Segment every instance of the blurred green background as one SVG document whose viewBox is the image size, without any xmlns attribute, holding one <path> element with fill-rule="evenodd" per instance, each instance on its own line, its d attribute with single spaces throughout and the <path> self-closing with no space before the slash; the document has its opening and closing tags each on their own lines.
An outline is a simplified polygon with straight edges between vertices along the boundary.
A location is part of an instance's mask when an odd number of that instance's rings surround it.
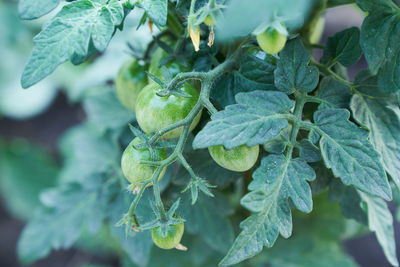
<svg viewBox="0 0 400 267">
<path fill-rule="evenodd" d="M 81 106 L 88 105 L 88 97 L 100 90 L 106 82 L 112 81 L 119 67 L 129 57 L 128 41 L 138 50 L 143 49 L 151 37 L 146 26 L 137 31 L 135 29 L 140 14 L 128 16 L 123 33 L 117 32 L 106 53 L 98 57 L 92 62 L 83 64 L 77 67 L 69 63 L 63 64 L 48 78 L 27 90 L 23 90 L 20 85 L 20 77 L 33 45 L 32 39 L 40 30 L 41 24 L 56 12 L 34 21 L 21 21 L 17 14 L 17 1 L 0 0 L 0 202 L 0 266 L 20 266 L 17 261 L 15 250 L 17 239 L 26 219 L 32 216 L 34 208 L 39 203 L 38 194 L 42 189 L 55 185 L 59 177 L 60 157 L 58 153 L 58 144 L 64 132 L 85 119 L 86 115 Z M 66 251 L 53 252 L 50 257 L 34 264 L 33 266 L 83 266 L 87 263 L 100 264 L 106 266 L 114 266 L 118 263 L 114 258 L 94 253 L 93 249 L 74 249 Z M 381 250 L 377 243 L 373 234 L 345 242 L 346 249 L 357 261 L 362 266 L 388 266 Z M 362 14 L 354 8 L 348 6 L 332 9 L 326 15 L 326 27 L 323 40 L 334 33 L 351 26 L 361 26 Z M 366 65 L 362 60 L 358 65 L 352 67 L 350 75 Z M 396 231 L 396 240 L 400 240 L 399 231 Z"/>
</svg>

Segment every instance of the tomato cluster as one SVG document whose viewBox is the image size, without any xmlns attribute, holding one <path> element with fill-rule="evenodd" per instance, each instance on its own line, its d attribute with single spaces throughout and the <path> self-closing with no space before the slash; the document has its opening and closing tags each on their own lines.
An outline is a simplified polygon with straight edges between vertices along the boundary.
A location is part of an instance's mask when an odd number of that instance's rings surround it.
<svg viewBox="0 0 400 267">
<path fill-rule="evenodd" d="M 116 93 L 121 103 L 130 110 L 135 111 L 138 124 L 145 133 L 150 135 L 186 118 L 197 103 L 199 98 L 199 93 L 193 85 L 185 83 L 178 89 L 185 94 L 170 94 L 164 97 L 160 93 L 163 88 L 157 83 L 151 79 L 146 77 L 146 66 L 134 58 L 121 66 L 115 81 Z M 148 148 L 138 148 L 145 141 L 137 137 L 132 140 L 123 153 L 121 160 L 122 171 L 127 180 L 136 187 L 144 183 L 151 185 L 151 179 L 155 171 L 155 167 L 143 164 L 142 161 L 161 161 L 167 158 L 167 151 L 163 148 L 155 148 L 152 154 Z M 223 146 L 218 146 L 209 148 L 210 155 L 220 166 L 233 171 L 243 172 L 251 168 L 258 158 L 259 146 L 249 147 L 243 145 L 227 151 Z M 165 226 L 168 228 L 156 227 L 152 229 L 152 237 L 155 244 L 159 247 L 165 249 L 175 248 L 181 240 L 184 230 L 184 223 Z M 181 64 L 173 61 L 166 64 L 161 68 L 159 63 L 168 55 L 162 48 L 157 48 L 152 55 L 147 71 L 158 78 L 163 76 L 163 68 L 173 77 L 182 72 L 187 71 Z M 179 127 L 166 133 L 161 137 L 167 139 L 176 138 L 181 135 L 183 128 Z M 190 126 L 190 131 L 194 129 L 199 122 L 201 115 L 199 111 Z M 211 17 L 205 20 L 210 25 L 214 24 Z M 164 168 L 159 175 L 159 180 L 164 176 L 165 170 Z"/>
<path fill-rule="evenodd" d="M 116 78 L 115 83 L 117 95 L 122 104 L 136 113 L 136 120 L 141 129 L 149 136 L 155 133 L 159 133 L 163 129 L 185 119 L 199 102 L 199 92 L 193 85 L 187 82 L 176 88 L 181 92 L 165 92 L 163 87 L 145 74 L 146 70 L 153 75 L 159 78 L 168 73 L 169 78 L 190 70 L 178 62 L 173 60 L 164 63 L 161 68 L 160 64 L 169 56 L 161 47 L 155 49 L 147 66 L 134 59 L 123 64 Z M 124 174 L 128 181 L 135 186 L 140 186 L 144 183 L 151 185 L 151 180 L 157 167 L 143 164 L 143 161 L 161 161 L 167 158 L 167 151 L 163 148 L 154 148 L 151 154 L 148 147 L 143 148 L 143 140 L 137 137 L 131 141 L 122 156 L 121 165 Z M 259 145 L 250 147 L 243 145 L 228 149 L 222 145 L 208 147 L 211 158 L 220 166 L 231 171 L 242 172 L 248 171 L 256 164 L 259 154 Z M 277 27 L 269 26 L 255 37 L 260 48 L 256 48 L 258 54 L 261 48 L 266 54 L 277 54 L 283 49 L 286 43 L 288 34 L 283 23 Z M 159 247 L 165 249 L 171 249 L 178 246 L 184 231 L 184 223 L 152 228 L 152 237 L 155 244 Z M 324 23 L 321 17 L 315 24 L 314 31 L 308 36 L 310 43 L 317 43 L 321 35 Z M 182 133 L 183 125 L 162 134 L 161 138 L 166 139 L 178 138 Z M 196 127 L 200 120 L 201 112 L 197 113 L 190 126 L 190 132 Z M 212 28 L 214 24 L 213 16 L 209 15 L 204 18 L 204 24 Z M 166 43 L 173 46 L 173 40 L 163 38 Z M 164 176 L 165 169 L 160 171 L 159 180 Z M 266 58 L 274 57 L 266 55 Z M 247 52 L 251 53 L 251 48 Z"/>
</svg>

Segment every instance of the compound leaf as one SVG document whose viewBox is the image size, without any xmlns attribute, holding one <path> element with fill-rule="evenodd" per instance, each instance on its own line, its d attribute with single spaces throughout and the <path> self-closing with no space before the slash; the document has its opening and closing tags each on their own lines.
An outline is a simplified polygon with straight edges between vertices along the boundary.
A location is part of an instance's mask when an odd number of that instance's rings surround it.
<svg viewBox="0 0 400 267">
<path fill-rule="evenodd" d="M 34 261 L 47 256 L 52 249 L 65 249 L 71 247 L 81 234 L 85 225 L 87 230 L 93 234 L 99 231 L 102 223 L 104 211 L 102 209 L 104 206 L 101 192 L 102 186 L 102 181 L 100 176 L 93 176 L 83 185 L 75 183 L 67 184 L 59 188 L 51 189 L 44 192 L 41 196 L 41 200 L 45 207 L 38 211 L 32 220 L 27 224 L 22 233 L 18 243 L 18 256 L 22 263 L 31 263 Z"/>
<path fill-rule="evenodd" d="M 344 84 L 330 77 L 326 77 L 321 80 L 317 93 L 317 96 L 320 100 L 321 104 L 317 107 L 320 109 L 327 108 L 347 108 L 349 105 L 351 97 L 350 88 Z"/>
<path fill-rule="evenodd" d="M 361 29 L 360 44 L 365 55 L 370 70 L 373 75 L 378 74 L 378 79 L 379 87 L 385 92 L 393 92 L 400 89 L 400 79 L 398 74 L 400 67 L 400 17 L 398 16 L 400 9 L 392 0 L 379 0 L 375 1 L 363 0 L 356 1 L 360 7 L 369 14 L 364 21 Z"/>
<path fill-rule="evenodd" d="M 274 91 L 254 91 L 246 93 L 238 93 L 235 98 L 238 104 L 228 106 L 223 110 L 212 115 L 211 120 L 197 135 L 193 142 L 193 147 L 197 149 L 218 145 L 223 145 L 228 149 L 245 144 L 250 147 L 257 144 L 261 144 L 277 136 L 281 130 L 289 125 L 285 117 L 293 106 L 293 101 L 288 98 L 285 93 Z"/>
<path fill-rule="evenodd" d="M 119 1 L 115 0 L 108 1 L 104 0 L 79 0 L 65 6 L 43 29 L 34 39 L 35 47 L 22 75 L 22 86 L 26 88 L 38 82 L 53 72 L 57 66 L 69 59 L 84 58 L 90 54 L 89 48 L 91 43 L 97 51 L 101 51 L 105 50 L 113 34 L 115 29 L 122 21 L 124 14 L 122 5 Z"/>
<path fill-rule="evenodd" d="M 323 109 L 314 113 L 314 120 L 316 124 L 316 129 L 321 138 L 319 142 L 323 159 L 327 167 L 331 169 L 336 177 L 340 177 L 344 184 L 349 185 L 353 185 L 363 191 L 387 200 L 391 200 L 391 190 L 384 170 L 380 161 L 379 155 L 368 140 L 368 132 L 357 126 L 348 120 L 350 116 L 350 112 L 345 109 Z"/>
<path fill-rule="evenodd" d="M 356 94 L 352 97 L 351 106 L 354 118 L 359 122 L 369 128 L 370 132 L 369 138 L 372 144 L 381 157 L 384 168 L 392 178 L 398 187 L 400 189 L 400 109 L 395 100 L 387 98 L 371 98 L 363 95 Z"/>
<path fill-rule="evenodd" d="M 275 90 L 273 72 L 275 70 L 275 66 L 270 61 L 272 60 L 264 53 L 260 52 L 255 55 L 245 54 L 240 58 L 240 69 L 227 74 L 218 79 L 211 93 L 211 98 L 217 102 L 222 108 L 235 103 L 235 94 L 242 92 L 246 92 L 258 90 Z"/>
<path fill-rule="evenodd" d="M 242 205 L 254 213 L 240 224 L 242 231 L 236 239 L 233 245 L 225 257 L 220 264 L 223 266 L 231 265 L 237 263 L 253 256 L 261 252 L 263 246 L 272 247 L 280 232 L 283 237 L 288 238 L 292 232 L 292 217 L 288 199 L 291 199 L 296 208 L 304 212 L 310 212 L 312 209 L 312 198 L 310 186 L 307 182 L 315 179 L 315 172 L 306 162 L 298 158 L 292 159 L 281 154 L 279 155 L 270 155 L 262 159 L 260 167 L 253 174 L 253 180 L 249 186 L 250 193 L 244 196 L 241 201 Z"/>
<path fill-rule="evenodd" d="M 359 43 L 360 33 L 359 29 L 355 27 L 350 28 L 335 34 L 333 37 L 328 38 L 327 44 L 324 50 L 324 55 L 321 61 L 332 63 L 338 62 L 344 66 L 348 67 L 356 63 L 359 59 L 361 57 L 362 51 Z"/>
<path fill-rule="evenodd" d="M 150 18 L 159 26 L 165 26 L 167 21 L 168 7 L 168 0 L 140 0 L 140 4 L 144 9 Z"/>
<path fill-rule="evenodd" d="M 388 261 L 394 266 L 399 266 L 396 254 L 396 248 L 394 236 L 393 222 L 393 218 L 391 213 L 385 201 L 379 198 L 371 196 L 365 193 L 358 191 L 362 201 L 361 205 L 365 210 L 368 215 L 368 225 L 371 231 L 374 231 Z"/>
<path fill-rule="evenodd" d="M 39 1 L 35 0 L 20 0 L 19 2 L 18 9 L 19 15 L 21 19 L 27 19 L 25 20 L 35 19 L 40 17 L 50 12 L 58 6 L 60 2 L 60 0 L 43 0 Z"/>
<path fill-rule="evenodd" d="M 288 94 L 294 93 L 297 89 L 304 92 L 310 92 L 316 88 L 319 80 L 319 73 L 316 66 L 308 66 L 311 58 L 310 53 L 303 45 L 301 39 L 298 38 L 287 43 L 285 47 L 279 55 L 280 59 L 277 64 L 277 68 L 274 72 L 275 80 L 275 85 L 279 90 Z"/>
</svg>

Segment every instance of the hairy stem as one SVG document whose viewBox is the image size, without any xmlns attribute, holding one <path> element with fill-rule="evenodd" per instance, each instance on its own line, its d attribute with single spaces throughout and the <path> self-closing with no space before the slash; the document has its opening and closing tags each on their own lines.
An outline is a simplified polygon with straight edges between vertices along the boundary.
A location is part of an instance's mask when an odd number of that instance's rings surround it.
<svg viewBox="0 0 400 267">
<path fill-rule="evenodd" d="M 162 222 L 166 222 L 168 220 L 163 203 L 161 199 L 161 197 L 159 187 L 158 180 L 162 171 L 164 167 L 162 166 L 161 166 L 157 168 L 153 176 L 153 191 L 157 209 L 158 209 L 160 215 L 160 219 Z"/>
<path fill-rule="evenodd" d="M 139 226 L 140 226 L 136 216 L 135 213 L 134 213 L 140 200 L 140 199 L 144 192 L 146 188 L 146 187 L 150 182 L 143 184 L 140 189 L 134 200 L 131 204 L 128 212 L 128 216 L 133 219 L 133 224 L 138 227 Z"/>
<path fill-rule="evenodd" d="M 298 132 L 299 132 L 302 120 L 302 115 L 304 106 L 307 101 L 307 94 L 303 92 L 295 92 L 296 102 L 293 116 L 291 133 L 290 136 L 290 141 L 288 149 L 286 152 L 286 157 L 292 157 L 293 150 L 296 145 Z"/>
</svg>

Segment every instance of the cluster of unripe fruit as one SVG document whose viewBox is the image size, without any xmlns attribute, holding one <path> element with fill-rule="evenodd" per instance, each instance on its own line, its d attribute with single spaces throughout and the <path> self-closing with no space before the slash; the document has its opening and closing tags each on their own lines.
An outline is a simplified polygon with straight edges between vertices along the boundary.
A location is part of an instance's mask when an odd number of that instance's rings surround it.
<svg viewBox="0 0 400 267">
<path fill-rule="evenodd" d="M 199 98 L 199 92 L 189 83 L 183 84 L 179 90 L 183 91 L 186 96 L 176 95 L 161 96 L 157 94 L 162 87 L 147 77 L 144 66 L 134 58 L 121 66 L 115 81 L 115 85 L 118 98 L 123 105 L 136 113 L 136 119 L 140 127 L 145 133 L 150 135 L 186 118 L 196 104 Z M 147 180 L 151 179 L 155 171 L 155 167 L 143 164 L 142 161 L 161 161 L 167 158 L 167 151 L 163 148 L 154 148 L 153 159 L 148 148 L 138 149 L 137 146 L 144 141 L 137 137 L 132 140 L 123 153 L 121 161 L 122 170 L 127 180 L 135 186 Z M 248 147 L 243 145 L 228 150 L 222 145 L 209 147 L 209 152 L 214 161 L 222 167 L 232 171 L 243 172 L 252 168 L 258 159 L 259 151 L 259 146 Z M 171 249 L 178 246 L 184 231 L 184 223 L 172 225 L 168 225 L 162 232 L 161 227 L 152 228 L 152 235 L 154 243 L 162 249 Z M 256 36 L 260 48 L 269 54 L 278 54 L 286 44 L 288 36 L 269 26 L 266 30 Z M 168 55 L 159 47 L 153 54 L 149 67 L 147 71 L 157 77 L 163 76 L 159 66 L 161 59 Z M 181 72 L 188 71 L 183 66 L 175 62 L 171 62 L 165 65 L 172 77 Z M 317 22 L 317 28 L 309 39 L 312 44 L 318 42 L 323 28 L 323 18 Z M 184 127 L 180 127 L 163 134 L 162 139 L 171 139 L 179 137 Z M 196 127 L 201 117 L 200 111 L 190 124 L 190 131 Z M 203 23 L 209 26 L 213 26 L 215 21 L 208 15 Z M 159 180 L 163 177 L 166 168 L 160 171 Z"/>
</svg>

